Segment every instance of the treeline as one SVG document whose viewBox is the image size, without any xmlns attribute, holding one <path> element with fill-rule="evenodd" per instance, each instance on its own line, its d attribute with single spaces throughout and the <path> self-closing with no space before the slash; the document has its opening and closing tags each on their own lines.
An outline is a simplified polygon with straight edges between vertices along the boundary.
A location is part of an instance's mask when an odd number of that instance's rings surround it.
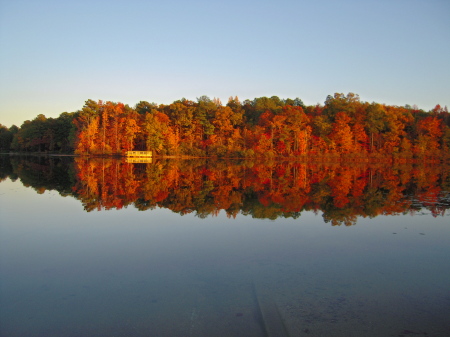
<svg viewBox="0 0 450 337">
<path fill-rule="evenodd" d="M 87 100 L 81 110 L 71 113 L 63 113 L 57 118 L 48 118 L 40 114 L 34 120 L 24 122 L 21 127 L 0 128 L 1 151 L 51 152 L 72 153 L 80 155 L 120 155 L 130 150 L 143 150 L 152 151 L 157 155 L 165 156 L 270 157 L 325 157 L 330 156 L 385 157 L 407 160 L 415 157 L 437 159 L 448 158 L 450 151 L 450 119 L 447 107 L 437 106 L 428 112 L 409 106 L 402 107 L 361 101 L 358 95 L 351 93 L 346 95 L 337 93 L 333 96 L 328 96 L 324 105 L 305 106 L 301 99 L 281 99 L 275 96 L 242 101 L 232 96 L 225 106 L 218 100 L 203 96 L 194 101 L 183 99 L 168 105 L 140 101 L 134 108 L 120 103 Z"/>
<path fill-rule="evenodd" d="M 325 222 L 329 222 L 333 225 L 354 225 L 359 217 L 375 217 L 379 215 L 415 214 L 430 213 L 434 216 L 443 216 L 450 207 L 450 171 L 446 165 L 415 165 L 409 164 L 387 165 L 380 163 L 351 165 L 323 163 L 310 164 L 291 161 L 270 160 L 260 161 L 227 161 L 202 159 L 194 160 L 160 160 L 151 164 L 130 164 L 118 159 L 80 157 L 76 158 L 32 157 L 28 161 L 18 157 L 2 156 L 0 160 L 0 181 L 8 176 L 12 179 L 20 179 L 25 186 L 31 186 L 39 193 L 54 189 L 64 196 L 71 195 L 80 201 L 86 211 L 118 209 L 130 206 L 145 210 L 163 207 L 181 215 L 192 213 L 202 218 L 216 215 L 223 211 L 230 217 L 244 215 L 264 219 L 275 219 L 281 217 L 299 218 L 303 211 L 321 212 Z"/>
</svg>

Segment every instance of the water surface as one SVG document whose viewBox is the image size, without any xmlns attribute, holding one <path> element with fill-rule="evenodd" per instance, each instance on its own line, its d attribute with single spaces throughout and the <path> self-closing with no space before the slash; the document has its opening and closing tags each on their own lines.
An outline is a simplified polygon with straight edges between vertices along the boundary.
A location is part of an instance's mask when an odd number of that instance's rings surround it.
<svg viewBox="0 0 450 337">
<path fill-rule="evenodd" d="M 314 178 L 308 168 L 305 179 L 312 184 L 306 187 L 303 179 L 282 183 L 306 195 L 299 211 L 274 193 L 282 188 L 281 174 L 271 174 L 272 181 L 259 184 L 252 167 L 247 166 L 245 178 L 257 182 L 249 187 L 241 181 L 229 182 L 233 187 L 225 194 L 227 184 L 215 182 L 231 181 L 230 166 L 224 172 L 204 165 L 201 175 L 195 168 L 163 163 L 129 167 L 120 162 L 84 167 L 54 165 L 62 170 L 56 173 L 45 163 L 13 162 L 0 185 L 0 336 L 367 336 L 448 336 L 450 311 L 450 222 L 447 214 L 448 200 L 447 179 L 439 169 L 434 184 L 430 173 L 417 173 L 408 180 L 404 168 L 393 189 L 401 191 L 401 198 L 386 187 L 391 178 L 362 167 L 362 175 L 352 175 L 349 193 L 338 195 L 345 186 L 342 174 L 328 169 L 328 178 L 342 179 L 334 191 L 332 181 Z M 370 210 L 359 205 L 355 184 L 362 181 L 365 176 L 362 199 L 383 191 L 383 199 L 392 198 L 391 209 L 386 205 L 374 216 L 363 215 Z M 123 170 L 135 176 L 146 172 L 147 199 L 138 194 L 143 184 L 133 185 L 129 175 L 116 180 L 107 170 L 112 167 L 112 172 Z M 186 205 L 179 205 L 185 177 L 197 177 L 202 185 L 188 188 L 195 196 L 184 193 Z M 316 193 L 330 190 L 323 210 L 313 206 L 308 189 Z M 84 179 L 83 172 L 94 172 L 98 167 L 106 176 L 95 173 L 96 184 Z M 177 168 L 178 177 L 168 177 L 167 167 Z M 171 179 L 178 179 L 178 189 L 170 190 Z M 165 173 L 164 177 L 148 175 L 156 170 Z M 115 184 L 118 193 L 114 198 L 110 192 Z M 118 186 L 128 180 L 128 190 Z M 110 205 L 114 199 L 122 200 L 122 204 Z M 126 199 L 133 192 L 137 198 Z M 165 184 L 165 195 L 159 190 Z"/>
</svg>

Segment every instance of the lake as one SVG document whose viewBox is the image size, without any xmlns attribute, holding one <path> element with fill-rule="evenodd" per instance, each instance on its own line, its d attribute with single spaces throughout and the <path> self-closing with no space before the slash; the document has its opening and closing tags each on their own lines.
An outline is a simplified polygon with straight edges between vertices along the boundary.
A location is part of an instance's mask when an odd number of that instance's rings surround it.
<svg viewBox="0 0 450 337">
<path fill-rule="evenodd" d="M 104 159 L 31 157 L 27 158 L 0 156 L 0 336 L 450 336 L 450 172 L 445 166 L 343 163 L 318 163 L 193 160 L 158 160 L 145 164 L 128 163 L 121 159 Z"/>
</svg>

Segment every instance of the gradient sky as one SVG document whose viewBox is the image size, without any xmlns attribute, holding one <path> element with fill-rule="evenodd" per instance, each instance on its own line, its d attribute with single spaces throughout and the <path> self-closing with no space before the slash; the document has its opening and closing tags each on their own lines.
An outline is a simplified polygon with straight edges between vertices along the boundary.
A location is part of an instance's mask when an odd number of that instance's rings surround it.
<svg viewBox="0 0 450 337">
<path fill-rule="evenodd" d="M 366 1 L 354 0 L 290 1 L 286 0 L 194 1 L 169 0 L 161 1 L 120 1 L 0 0 L 0 123 L 8 127 L 43 114 L 55 118 L 62 112 L 80 110 L 87 99 L 122 102 L 133 106 L 141 100 L 168 104 L 183 97 L 193 100 L 203 95 L 220 98 L 225 104 L 230 96 L 238 96 L 241 100 L 264 96 L 299 97 L 307 104 L 323 103 L 329 94 L 355 92 L 364 100 L 395 105 L 415 104 L 426 111 L 438 104 L 450 106 L 450 0 L 386 0 Z"/>
</svg>

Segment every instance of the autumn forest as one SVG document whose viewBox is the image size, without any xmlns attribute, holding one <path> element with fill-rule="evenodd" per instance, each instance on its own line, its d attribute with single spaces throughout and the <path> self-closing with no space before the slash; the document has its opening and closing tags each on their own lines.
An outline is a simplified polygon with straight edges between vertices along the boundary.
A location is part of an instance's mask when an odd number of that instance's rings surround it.
<svg viewBox="0 0 450 337">
<path fill-rule="evenodd" d="M 42 114 L 30 121 L 25 121 L 20 127 L 0 125 L 0 151 L 5 152 L 67 153 L 85 156 L 123 155 L 126 151 L 135 150 L 153 151 L 155 156 L 176 156 L 238 158 L 343 158 L 406 162 L 417 160 L 437 161 L 448 160 L 450 151 L 450 119 L 447 107 L 437 106 L 430 111 L 423 111 L 414 106 L 395 106 L 361 101 L 358 95 L 351 93 L 346 95 L 338 93 L 327 97 L 323 105 L 305 106 L 301 99 L 281 99 L 276 96 L 241 101 L 236 97 L 231 97 L 225 106 L 217 99 L 211 99 L 206 96 L 199 97 L 196 102 L 182 99 L 167 105 L 141 101 L 133 107 L 119 103 L 88 100 L 80 111 L 62 113 L 56 118 L 47 118 Z"/>
</svg>

